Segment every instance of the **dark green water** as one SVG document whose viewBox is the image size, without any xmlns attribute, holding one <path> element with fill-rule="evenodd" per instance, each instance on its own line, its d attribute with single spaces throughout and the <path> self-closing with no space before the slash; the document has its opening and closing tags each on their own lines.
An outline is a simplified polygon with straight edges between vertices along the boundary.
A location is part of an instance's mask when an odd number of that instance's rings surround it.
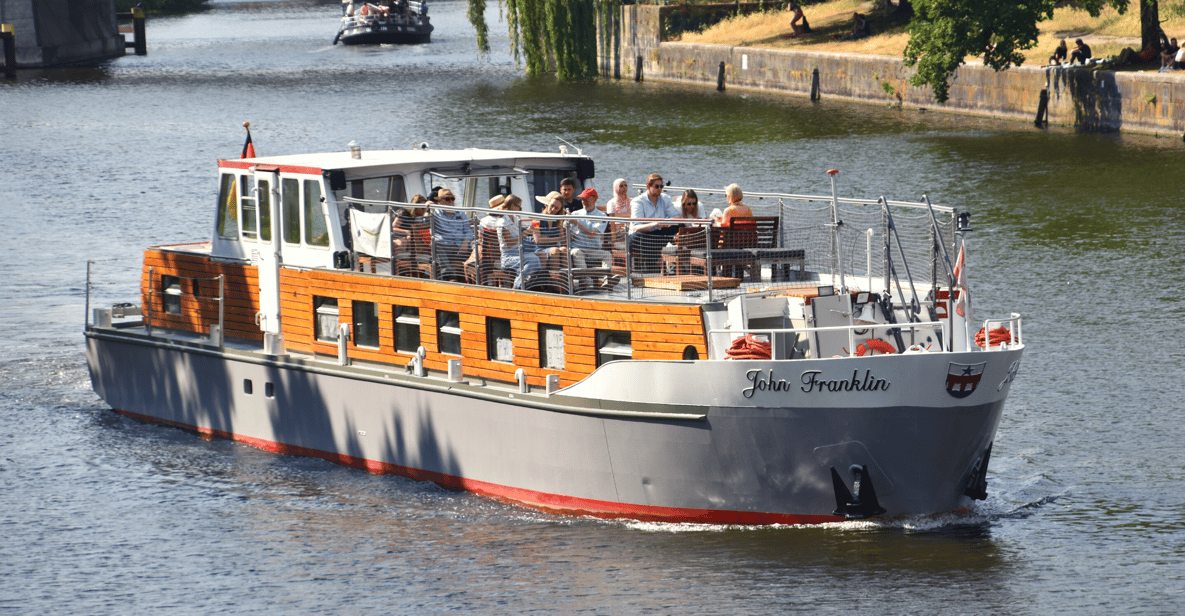
<svg viewBox="0 0 1185 616">
<path fill-rule="evenodd" d="M 1185 362 L 1180 343 L 1185 167 L 1180 140 L 1034 129 L 1026 124 L 655 83 L 609 82 L 575 86 L 521 78 L 506 52 L 503 24 L 493 27 L 495 54 L 478 60 L 462 3 L 433 3 L 434 43 L 422 47 L 332 48 L 337 3 L 217 3 L 209 14 L 149 22 L 149 56 L 123 58 L 98 68 L 43 72 L 0 85 L 0 158 L 6 171 L 0 202 L 5 233 L 0 246 L 0 494 L 0 608 L 15 613 L 680 613 L 1178 613 L 1185 609 L 1185 474 L 1180 463 L 1185 439 Z M 931 200 L 972 211 L 971 282 L 979 316 L 1023 315 L 1028 348 L 993 451 L 988 500 L 967 516 L 802 528 L 724 529 L 555 518 L 397 478 L 382 477 L 128 421 L 108 411 L 89 389 L 81 338 L 85 260 L 100 259 L 99 302 L 133 299 L 140 251 L 147 245 L 208 238 L 213 224 L 215 158 L 238 156 L 244 121 L 251 121 L 259 154 L 338 150 L 355 140 L 367 148 L 403 148 L 424 140 L 436 147 L 557 148 L 560 135 L 597 160 L 597 185 L 604 193 L 616 176 L 637 182 L 655 170 L 676 184 L 719 188 L 735 180 L 748 190 L 827 193 L 826 169 L 839 168 L 841 195 Z"/>
</svg>

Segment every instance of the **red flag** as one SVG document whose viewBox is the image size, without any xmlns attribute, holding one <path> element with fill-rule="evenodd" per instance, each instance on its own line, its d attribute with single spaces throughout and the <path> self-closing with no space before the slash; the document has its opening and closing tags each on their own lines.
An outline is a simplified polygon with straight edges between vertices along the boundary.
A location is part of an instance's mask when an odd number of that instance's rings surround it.
<svg viewBox="0 0 1185 616">
<path fill-rule="evenodd" d="M 255 158 L 256 155 L 249 129 L 247 127 L 247 135 L 240 158 Z"/>
</svg>

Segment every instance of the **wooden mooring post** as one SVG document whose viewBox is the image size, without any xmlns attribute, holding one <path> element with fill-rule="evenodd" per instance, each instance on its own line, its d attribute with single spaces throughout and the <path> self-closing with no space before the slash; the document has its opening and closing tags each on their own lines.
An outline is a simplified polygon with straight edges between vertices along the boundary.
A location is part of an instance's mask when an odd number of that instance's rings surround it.
<svg viewBox="0 0 1185 616">
<path fill-rule="evenodd" d="M 0 39 L 3 45 L 4 69 L 4 77 L 7 79 L 16 79 L 15 29 L 14 24 L 0 24 Z"/>
<path fill-rule="evenodd" d="M 810 100 L 814 101 L 820 99 L 819 88 L 820 78 L 818 69 L 817 67 L 812 70 L 812 80 L 810 94 Z"/>
<path fill-rule="evenodd" d="M 636 58 L 635 77 L 635 81 L 639 82 L 643 81 L 643 55 L 637 55 Z"/>
<path fill-rule="evenodd" d="M 719 64 L 718 76 L 717 89 L 719 91 L 725 91 L 725 62 L 721 61 Z"/>
<path fill-rule="evenodd" d="M 145 16 L 143 8 L 133 8 L 131 12 L 119 13 L 115 14 L 118 20 L 132 20 L 133 24 L 130 31 L 133 35 L 133 40 L 129 42 L 125 40 L 125 48 L 134 48 L 136 55 L 147 55 L 146 47 L 145 26 Z M 120 27 L 120 33 L 130 33 L 124 27 Z"/>
<path fill-rule="evenodd" d="M 1038 109 L 1034 123 L 1036 128 L 1041 128 L 1047 125 L 1048 104 L 1049 100 L 1049 93 L 1047 88 L 1040 90 Z"/>
</svg>

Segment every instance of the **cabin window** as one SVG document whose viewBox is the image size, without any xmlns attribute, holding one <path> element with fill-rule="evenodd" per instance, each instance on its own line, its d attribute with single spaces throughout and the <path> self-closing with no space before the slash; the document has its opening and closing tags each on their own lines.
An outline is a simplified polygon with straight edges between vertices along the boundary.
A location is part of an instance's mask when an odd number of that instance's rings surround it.
<svg viewBox="0 0 1185 616">
<path fill-rule="evenodd" d="M 166 314 L 181 315 L 181 299 L 182 291 L 180 277 L 165 275 L 161 277 L 161 298 L 163 309 Z"/>
<path fill-rule="evenodd" d="M 533 196 L 542 197 L 553 191 L 559 191 L 561 181 L 565 178 L 570 177 L 576 181 L 577 185 L 576 193 L 579 193 L 581 183 L 574 170 L 534 169 L 532 173 L 532 190 Z M 540 212 L 543 208 L 536 199 L 530 199 L 535 212 Z M 524 199 L 524 211 L 527 207 L 525 198 Z"/>
<path fill-rule="evenodd" d="M 244 175 L 240 177 L 240 185 L 246 189 L 240 200 L 240 210 L 241 232 L 243 238 L 253 240 L 257 239 L 257 229 L 256 200 L 249 181 L 250 176 Z"/>
<path fill-rule="evenodd" d="M 360 301 L 354 300 L 352 304 L 353 324 L 353 338 L 355 346 L 380 348 L 379 335 L 378 305 L 373 302 Z"/>
<path fill-rule="evenodd" d="M 438 334 L 438 348 L 441 353 L 456 355 L 461 355 L 461 335 L 462 331 L 459 324 L 459 314 L 456 312 L 437 310 Z"/>
<path fill-rule="evenodd" d="M 407 353 L 416 353 L 420 345 L 420 320 L 418 308 L 399 306 L 394 306 L 393 310 L 395 325 L 395 343 L 397 351 Z"/>
<path fill-rule="evenodd" d="M 236 178 L 233 174 L 221 174 L 221 186 L 219 194 L 219 203 L 216 227 L 220 238 L 235 239 L 238 233 L 237 216 L 238 192 Z"/>
<path fill-rule="evenodd" d="M 321 185 L 318 180 L 304 180 L 304 193 L 305 243 L 312 246 L 328 247 L 329 243 L 328 230 L 322 206 Z"/>
<path fill-rule="evenodd" d="M 299 244 L 301 236 L 300 229 L 300 199 L 299 190 L 300 184 L 297 179 L 285 178 L 282 182 L 282 236 L 285 243 L 292 244 Z"/>
<path fill-rule="evenodd" d="M 508 362 L 514 362 L 513 343 L 511 335 L 511 324 L 508 319 L 489 317 L 487 321 L 487 332 L 488 358 L 493 361 Z"/>
<path fill-rule="evenodd" d="M 339 333 L 339 312 L 337 300 L 333 298 L 314 296 L 315 328 L 315 339 L 322 341 L 337 342 Z"/>
<path fill-rule="evenodd" d="M 393 201 L 406 202 L 406 193 L 403 176 L 395 176 L 364 179 L 351 182 L 351 197 L 374 201 Z"/>
<path fill-rule="evenodd" d="M 559 370 L 565 369 L 564 350 L 564 338 L 563 327 L 559 325 L 539 324 L 540 367 Z"/>
<path fill-rule="evenodd" d="M 631 334 L 627 331 L 596 330 L 597 356 L 597 367 L 615 360 L 631 359 L 632 355 Z"/>
<path fill-rule="evenodd" d="M 263 180 L 257 181 L 258 189 L 259 231 L 260 239 L 265 242 L 269 242 L 272 240 L 271 229 L 271 195 L 270 182 Z"/>
</svg>

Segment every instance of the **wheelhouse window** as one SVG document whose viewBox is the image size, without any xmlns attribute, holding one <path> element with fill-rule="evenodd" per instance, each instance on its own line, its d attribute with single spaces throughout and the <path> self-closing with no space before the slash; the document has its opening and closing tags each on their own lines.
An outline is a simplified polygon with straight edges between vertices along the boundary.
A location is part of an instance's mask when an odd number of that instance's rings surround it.
<svg viewBox="0 0 1185 616">
<path fill-rule="evenodd" d="M 353 338 L 355 346 L 380 348 L 378 307 L 377 303 L 354 300 L 352 304 L 353 326 Z"/>
<path fill-rule="evenodd" d="M 258 190 L 259 228 L 259 236 L 262 241 L 269 242 L 272 240 L 271 229 L 271 193 L 270 182 L 265 180 L 261 180 L 257 182 Z"/>
<path fill-rule="evenodd" d="M 462 331 L 459 322 L 459 314 L 456 312 L 437 310 L 438 336 L 438 343 L 439 351 L 444 354 L 461 355 L 461 335 Z"/>
<path fill-rule="evenodd" d="M 257 240 L 257 213 L 256 200 L 252 189 L 254 182 L 251 181 L 251 176 L 243 175 L 240 178 L 240 185 L 243 189 L 243 193 L 240 200 L 240 208 L 241 234 L 244 239 Z"/>
<path fill-rule="evenodd" d="M 301 236 L 300 213 L 301 208 L 299 191 L 300 185 L 299 180 L 285 177 L 282 181 L 282 233 L 283 241 L 288 244 L 299 244 Z"/>
<path fill-rule="evenodd" d="M 320 341 L 337 342 L 339 333 L 339 312 L 337 299 L 318 296 L 314 296 L 315 338 Z"/>
<path fill-rule="evenodd" d="M 238 187 L 235 174 L 225 173 L 221 175 L 221 184 L 219 194 L 218 211 L 216 227 L 219 236 L 228 239 L 235 239 L 238 235 Z"/>
<path fill-rule="evenodd" d="M 182 291 L 180 278 L 175 276 L 165 275 L 161 277 L 161 298 L 163 309 L 166 314 L 181 315 L 181 301 Z"/>
<path fill-rule="evenodd" d="M 393 312 L 395 327 L 395 346 L 397 351 L 407 353 L 415 353 L 420 345 L 420 319 L 418 307 L 393 306 Z"/>
<path fill-rule="evenodd" d="M 564 336 L 563 327 L 559 325 L 539 324 L 540 367 L 551 369 L 561 370 L 565 369 L 564 348 Z"/>
<path fill-rule="evenodd" d="M 321 205 L 322 201 L 321 182 L 316 180 L 304 180 L 304 215 L 305 243 L 311 246 L 328 247 L 329 243 L 328 229 L 324 211 Z"/>
<path fill-rule="evenodd" d="M 631 334 L 627 331 L 596 330 L 597 356 L 597 366 L 614 361 L 632 358 Z"/>
<path fill-rule="evenodd" d="M 508 319 L 489 317 L 487 321 L 487 332 L 488 358 L 493 361 L 508 362 L 513 362 L 514 358 L 513 349 L 513 342 L 511 332 L 511 324 Z"/>
</svg>

